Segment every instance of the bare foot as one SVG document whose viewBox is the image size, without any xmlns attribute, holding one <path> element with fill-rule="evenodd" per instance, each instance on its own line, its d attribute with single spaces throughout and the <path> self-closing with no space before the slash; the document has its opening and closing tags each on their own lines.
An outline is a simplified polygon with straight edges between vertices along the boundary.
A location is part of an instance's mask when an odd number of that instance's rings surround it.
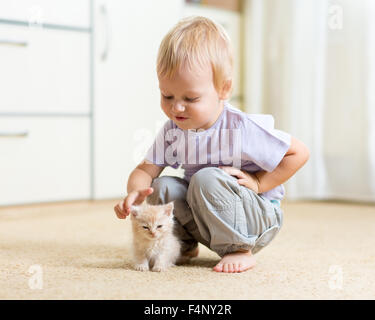
<svg viewBox="0 0 375 320">
<path fill-rule="evenodd" d="M 236 252 L 224 255 L 220 262 L 213 268 L 214 271 L 219 272 L 231 273 L 238 272 L 242 272 L 252 268 L 255 266 L 255 258 L 252 254 L 250 250 L 248 251 L 244 251 Z"/>
</svg>

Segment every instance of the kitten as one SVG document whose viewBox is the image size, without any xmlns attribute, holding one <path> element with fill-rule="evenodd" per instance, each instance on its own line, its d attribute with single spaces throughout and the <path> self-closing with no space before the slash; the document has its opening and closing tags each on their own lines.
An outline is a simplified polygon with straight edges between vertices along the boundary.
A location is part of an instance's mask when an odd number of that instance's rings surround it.
<svg viewBox="0 0 375 320">
<path fill-rule="evenodd" d="M 135 269 L 141 271 L 146 271 L 150 269 L 153 271 L 163 271 L 172 266 L 180 260 L 181 256 L 181 246 L 180 242 L 173 232 L 174 228 L 173 210 L 174 206 L 173 202 L 163 205 L 151 205 L 144 201 L 140 206 L 131 206 L 131 217 L 133 232 L 133 251 L 134 255 Z"/>
</svg>

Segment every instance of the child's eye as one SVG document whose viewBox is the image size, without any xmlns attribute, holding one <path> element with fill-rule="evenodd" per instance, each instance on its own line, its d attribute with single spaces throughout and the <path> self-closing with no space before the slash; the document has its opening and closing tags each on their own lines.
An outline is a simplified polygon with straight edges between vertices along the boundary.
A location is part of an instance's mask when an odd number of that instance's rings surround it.
<svg viewBox="0 0 375 320">
<path fill-rule="evenodd" d="M 148 230 L 149 228 L 147 226 L 143 226 L 143 228 Z"/>
<path fill-rule="evenodd" d="M 161 228 L 162 226 L 163 225 L 158 225 L 157 228 Z"/>
<path fill-rule="evenodd" d="M 164 99 L 170 100 L 173 99 L 173 96 L 166 96 L 162 95 Z"/>
<path fill-rule="evenodd" d="M 188 102 L 195 102 L 200 98 L 198 97 L 194 98 L 186 98 L 184 99 Z"/>
</svg>

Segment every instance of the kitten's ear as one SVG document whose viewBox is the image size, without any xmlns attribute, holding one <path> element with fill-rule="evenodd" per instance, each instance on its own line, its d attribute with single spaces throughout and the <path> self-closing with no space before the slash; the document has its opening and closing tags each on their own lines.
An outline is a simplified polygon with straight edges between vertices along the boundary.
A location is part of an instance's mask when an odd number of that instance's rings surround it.
<svg viewBox="0 0 375 320">
<path fill-rule="evenodd" d="M 135 218 L 139 213 L 140 211 L 140 207 L 138 206 L 132 205 L 130 208 L 131 215 L 132 214 Z"/>
<path fill-rule="evenodd" d="M 173 202 L 169 202 L 169 203 L 165 205 L 165 212 L 167 216 L 171 216 L 171 215 L 173 212 L 174 207 L 174 203 Z"/>
</svg>

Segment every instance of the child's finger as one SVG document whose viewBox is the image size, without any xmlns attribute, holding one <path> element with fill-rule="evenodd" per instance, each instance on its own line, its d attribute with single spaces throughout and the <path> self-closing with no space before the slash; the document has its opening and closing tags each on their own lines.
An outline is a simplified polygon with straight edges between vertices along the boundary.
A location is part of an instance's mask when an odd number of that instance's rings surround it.
<svg viewBox="0 0 375 320">
<path fill-rule="evenodd" d="M 124 201 L 122 200 L 118 205 L 121 211 L 125 210 L 124 209 Z"/>
<path fill-rule="evenodd" d="M 136 194 L 132 193 L 128 195 L 124 201 L 124 206 L 123 210 L 127 213 L 130 213 L 130 207 L 132 206 L 136 199 L 138 195 L 139 194 Z"/>
<path fill-rule="evenodd" d="M 228 173 L 230 175 L 235 176 L 239 178 L 243 178 L 243 174 L 242 171 L 234 167 L 229 167 L 230 166 L 226 167 L 218 167 Z"/>
<path fill-rule="evenodd" d="M 116 214 L 118 218 L 123 219 L 127 218 L 126 217 L 126 216 L 120 209 L 118 204 L 114 209 Z"/>
<path fill-rule="evenodd" d="M 116 213 L 121 212 L 121 210 L 119 204 L 117 204 L 114 208 L 114 209 Z"/>
<path fill-rule="evenodd" d="M 125 203 L 124 200 L 122 201 L 118 204 L 118 208 L 121 214 L 125 216 L 125 218 L 128 214 L 127 211 L 125 207 Z"/>
<path fill-rule="evenodd" d="M 246 184 L 247 180 L 245 179 L 238 179 L 237 182 L 241 185 L 246 186 Z"/>
</svg>

